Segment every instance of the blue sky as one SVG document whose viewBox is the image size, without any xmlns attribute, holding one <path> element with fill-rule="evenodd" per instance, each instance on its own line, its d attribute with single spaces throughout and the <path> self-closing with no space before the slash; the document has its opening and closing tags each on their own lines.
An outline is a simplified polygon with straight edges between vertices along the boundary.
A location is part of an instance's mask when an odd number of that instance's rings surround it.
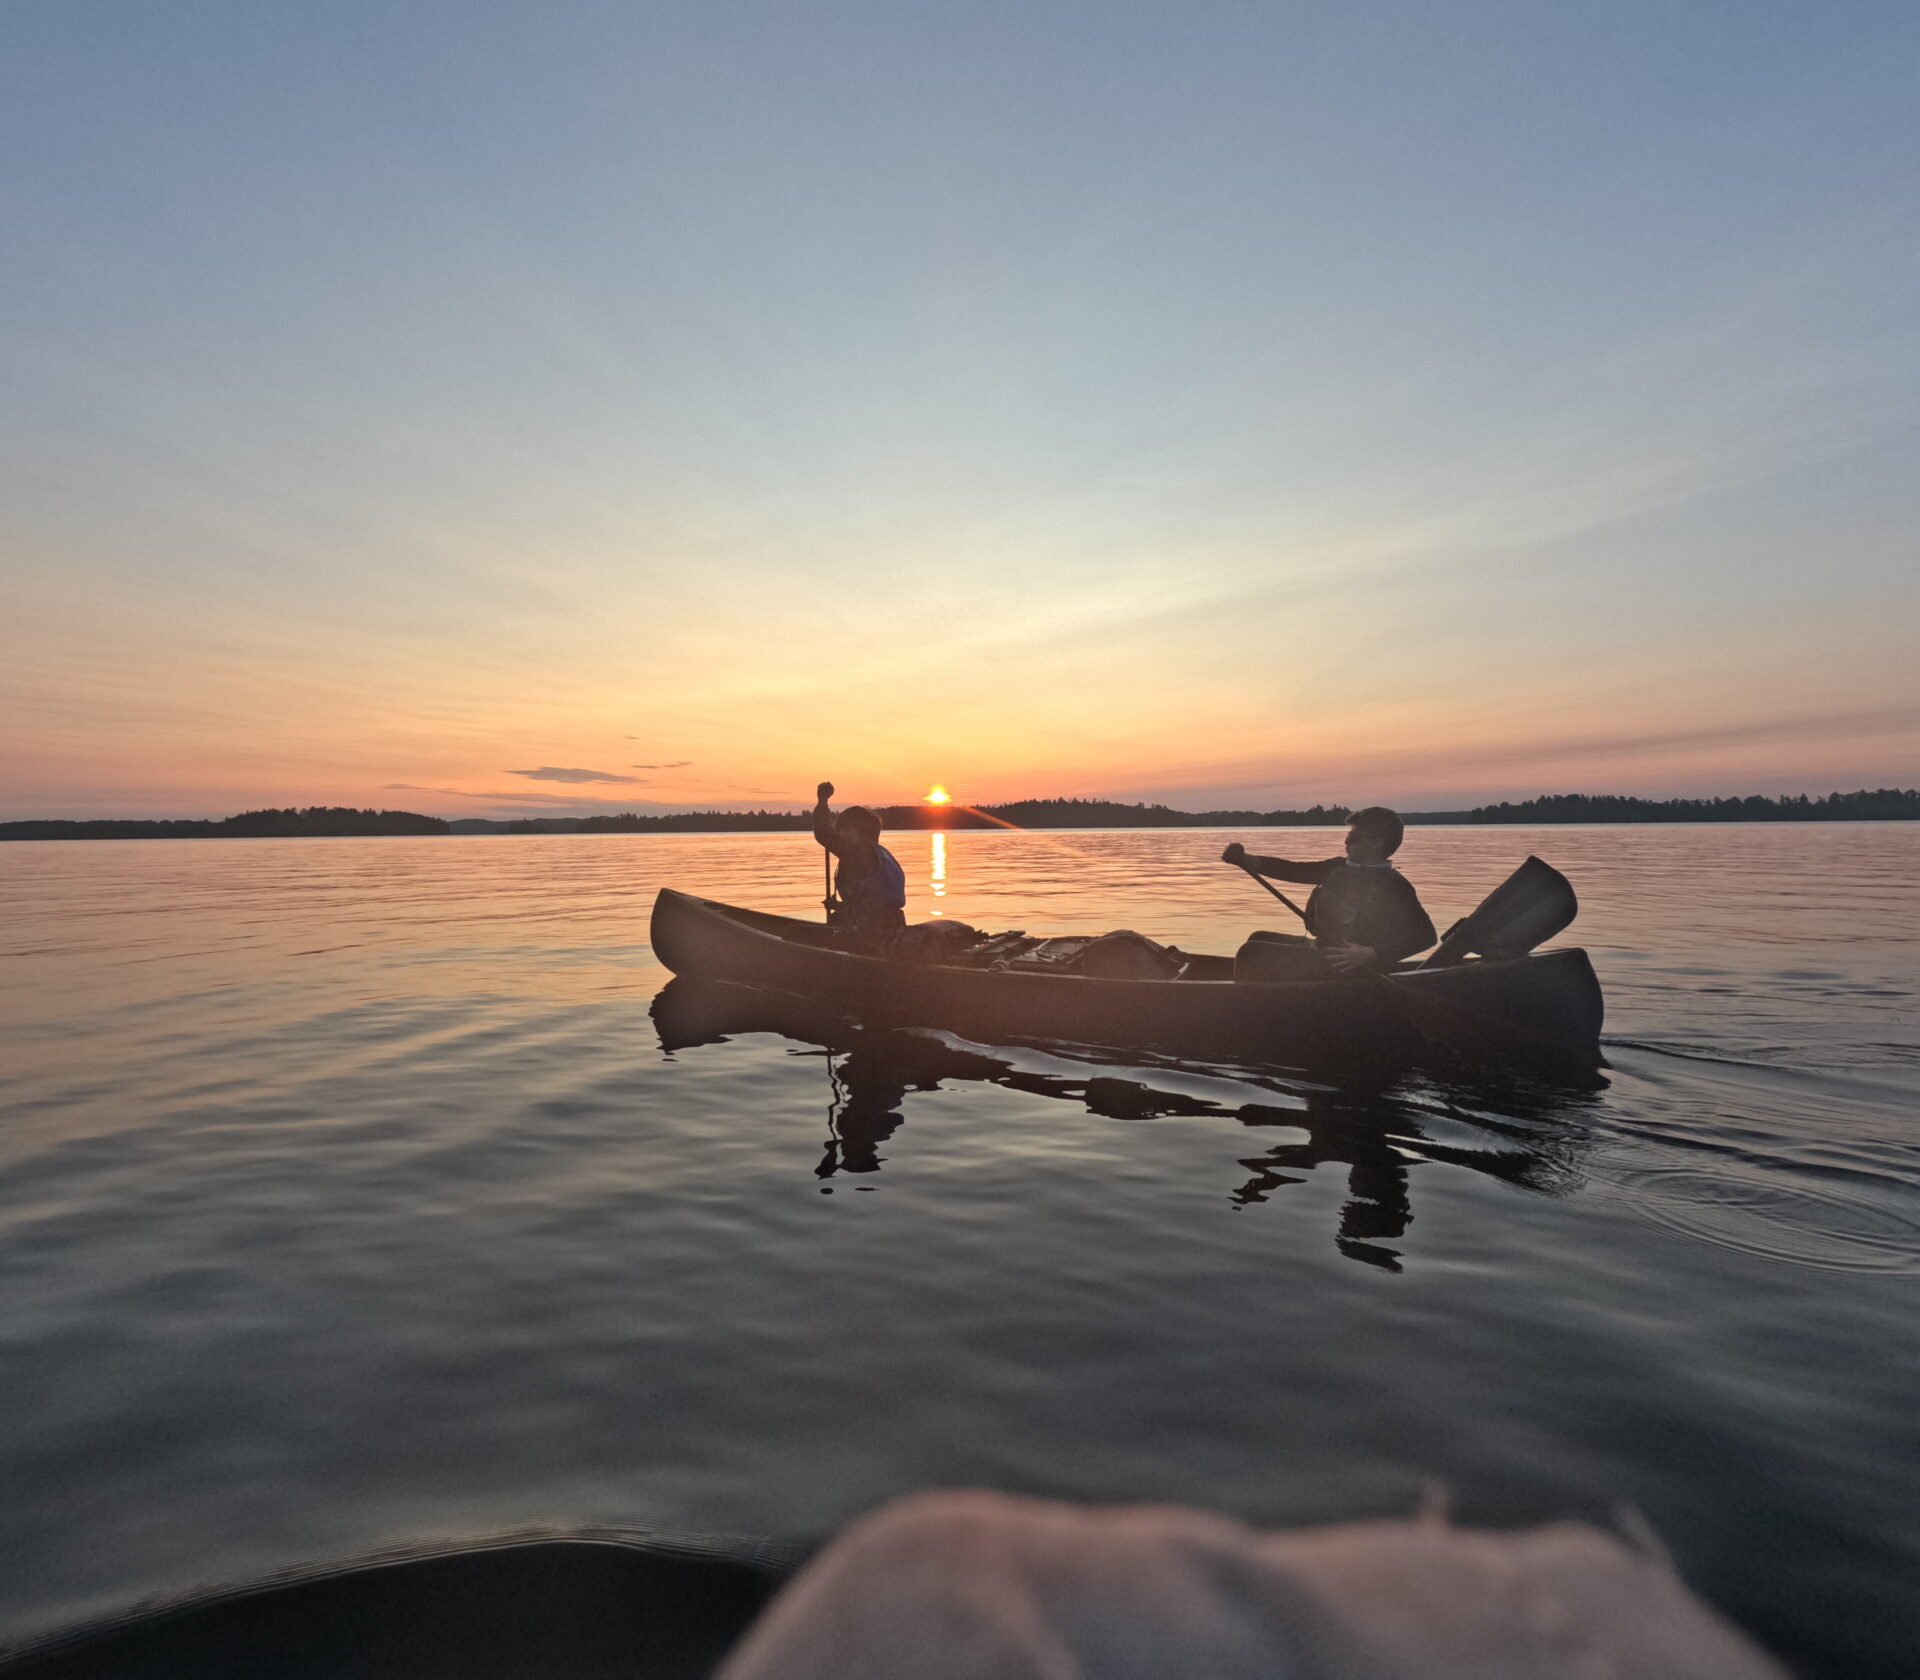
<svg viewBox="0 0 1920 1680">
<path fill-rule="evenodd" d="M 1546 791 L 1779 791 L 1917 780 L 1920 683 L 1913 675 L 1920 400 L 1918 13 L 1911 6 L 1663 6 L 137 5 L 17 1 L 0 13 L 0 565 L 0 695 L 15 723 L 0 750 L 0 816 L 215 812 L 298 799 L 481 813 L 791 801 L 827 774 L 861 798 L 910 798 L 932 780 L 979 799 L 1062 792 L 1267 806 L 1334 798 L 1429 806 Z M 539 767 L 590 769 L 621 784 L 528 779 Z"/>
</svg>

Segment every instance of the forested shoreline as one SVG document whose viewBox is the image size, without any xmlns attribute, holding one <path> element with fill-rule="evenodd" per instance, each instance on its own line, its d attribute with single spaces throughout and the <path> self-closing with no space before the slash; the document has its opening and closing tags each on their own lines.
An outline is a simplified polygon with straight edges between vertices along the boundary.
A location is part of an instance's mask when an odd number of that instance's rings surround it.
<svg viewBox="0 0 1920 1680">
<path fill-rule="evenodd" d="M 253 810 L 222 819 L 40 819 L 0 823 L 0 841 L 156 838 L 231 838 L 465 834 L 646 833 L 805 831 L 811 824 L 807 813 L 763 810 L 512 819 L 446 819 L 410 812 L 332 807 Z M 1403 813 L 1409 825 L 1837 821 L 1920 820 L 1920 790 L 1881 789 L 1832 794 L 1653 801 L 1630 796 L 1566 794 L 1457 811 Z M 1057 798 L 976 807 L 881 806 L 882 819 L 889 830 L 1014 828 L 1021 829 L 1338 826 L 1351 814 L 1344 805 L 1273 811 L 1231 810 L 1185 812 L 1159 804 L 1129 804 L 1091 799 Z"/>
<path fill-rule="evenodd" d="M 1920 819 L 1920 790 L 1881 789 L 1829 794 L 1818 798 L 1804 794 L 1771 798 L 1760 796 L 1656 801 L 1616 795 L 1550 795 L 1518 803 L 1475 808 L 1468 819 L 1476 824 L 1531 823 L 1753 822 Z"/>
<path fill-rule="evenodd" d="M 1303 811 L 1225 810 L 1188 813 L 1159 804 L 1130 804 L 1082 798 L 1051 798 L 982 806 L 891 805 L 875 807 L 887 830 L 1038 829 L 1269 826 L 1338 826 L 1350 815 L 1347 806 L 1315 806 Z M 547 818 L 488 824 L 489 829 L 514 832 L 696 832 L 722 830 L 808 830 L 812 824 L 809 812 L 756 811 L 747 813 L 703 812 L 642 816 L 631 813 L 573 819 Z M 454 822 L 455 832 L 479 832 L 473 818 Z"/>
<path fill-rule="evenodd" d="M 221 819 L 46 819 L 0 823 L 0 840 L 172 838 L 236 838 L 446 834 L 453 831 L 447 820 L 410 812 L 332 807 L 261 809 Z"/>
</svg>

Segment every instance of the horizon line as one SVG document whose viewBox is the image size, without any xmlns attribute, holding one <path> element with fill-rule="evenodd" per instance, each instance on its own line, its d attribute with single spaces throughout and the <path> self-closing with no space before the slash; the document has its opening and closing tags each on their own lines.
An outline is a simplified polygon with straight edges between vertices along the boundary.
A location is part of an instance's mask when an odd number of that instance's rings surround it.
<svg viewBox="0 0 1920 1680">
<path fill-rule="evenodd" d="M 387 807 L 330 805 L 266 805 L 218 816 L 45 816 L 0 818 L 0 829 L 42 824 L 147 823 L 220 823 L 265 813 L 340 811 L 461 823 L 577 822 L 629 818 L 648 821 L 687 817 L 799 817 L 813 808 L 801 801 L 749 807 L 679 806 L 643 812 L 631 808 L 587 812 L 547 809 L 506 816 L 452 815 Z M 1490 801 L 1466 805 L 1395 809 L 1402 818 L 1466 818 L 1479 811 L 1522 808 L 1547 801 L 1621 802 L 1649 806 L 1734 804 L 1752 800 L 1783 804 L 1879 795 L 1920 799 L 1920 789 L 1894 787 L 1767 793 L 1653 796 L 1618 793 L 1538 793 L 1519 800 Z M 1121 800 L 1089 795 L 1046 795 L 978 803 L 929 805 L 924 799 L 877 804 L 877 810 L 952 817 L 1032 805 L 1106 806 L 1125 811 L 1163 811 L 1180 818 L 1249 816 L 1269 819 L 1359 809 L 1343 801 L 1317 802 L 1310 806 L 1278 806 L 1265 810 L 1249 806 L 1226 806 L 1189 810 L 1157 800 Z M 840 807 L 867 801 L 846 801 Z"/>
</svg>

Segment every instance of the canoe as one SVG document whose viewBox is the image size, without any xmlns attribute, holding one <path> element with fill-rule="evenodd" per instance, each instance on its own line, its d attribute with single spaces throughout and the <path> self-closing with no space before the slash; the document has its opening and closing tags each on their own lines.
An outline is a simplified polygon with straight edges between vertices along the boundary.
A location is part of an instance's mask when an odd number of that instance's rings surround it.
<svg viewBox="0 0 1920 1680">
<path fill-rule="evenodd" d="M 514 1536 L 285 1571 L 261 1580 L 206 1590 L 59 1631 L 0 1655 L 0 1677 L 9 1680 L 364 1680 L 373 1676 L 428 1680 L 522 1680 L 533 1675 L 573 1680 L 689 1680 L 708 1676 L 803 1556 L 801 1549 L 770 1542 L 731 1542 L 601 1531 L 588 1536 Z"/>
<path fill-rule="evenodd" d="M 837 948 L 827 926 L 661 889 L 653 907 L 650 936 L 656 957 L 675 975 L 726 981 L 827 1001 L 865 1019 L 948 1028 L 987 1043 L 1013 1038 L 1051 1038 L 1096 1045 L 1246 1056 L 1304 1066 L 1410 1059 L 1435 1049 L 1475 1057 L 1532 1057 L 1591 1066 L 1598 1063 L 1604 998 L 1586 952 L 1573 947 L 1502 959 L 1468 958 L 1444 969 L 1404 965 L 1389 975 L 1263 983 L 1235 981 L 1233 958 L 1190 954 L 1182 974 L 1172 979 L 1112 979 L 1065 973 L 1019 972 L 889 960 Z"/>
</svg>

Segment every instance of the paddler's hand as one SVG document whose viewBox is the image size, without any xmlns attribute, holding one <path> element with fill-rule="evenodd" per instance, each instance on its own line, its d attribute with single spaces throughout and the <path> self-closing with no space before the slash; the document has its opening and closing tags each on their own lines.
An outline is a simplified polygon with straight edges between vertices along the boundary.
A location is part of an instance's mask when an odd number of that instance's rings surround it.
<svg viewBox="0 0 1920 1680">
<path fill-rule="evenodd" d="M 1321 948 L 1326 960 L 1338 971 L 1344 974 L 1364 972 L 1372 969 L 1377 953 L 1373 948 L 1351 943 L 1341 945 Z"/>
<path fill-rule="evenodd" d="M 817 785 L 817 798 L 822 804 L 831 799 L 835 791 L 834 785 L 830 782 L 822 781 Z"/>
<path fill-rule="evenodd" d="M 1222 854 L 1221 861 L 1231 865 L 1244 866 L 1246 855 L 1244 846 L 1238 842 L 1232 842 L 1227 845 Z"/>
</svg>

